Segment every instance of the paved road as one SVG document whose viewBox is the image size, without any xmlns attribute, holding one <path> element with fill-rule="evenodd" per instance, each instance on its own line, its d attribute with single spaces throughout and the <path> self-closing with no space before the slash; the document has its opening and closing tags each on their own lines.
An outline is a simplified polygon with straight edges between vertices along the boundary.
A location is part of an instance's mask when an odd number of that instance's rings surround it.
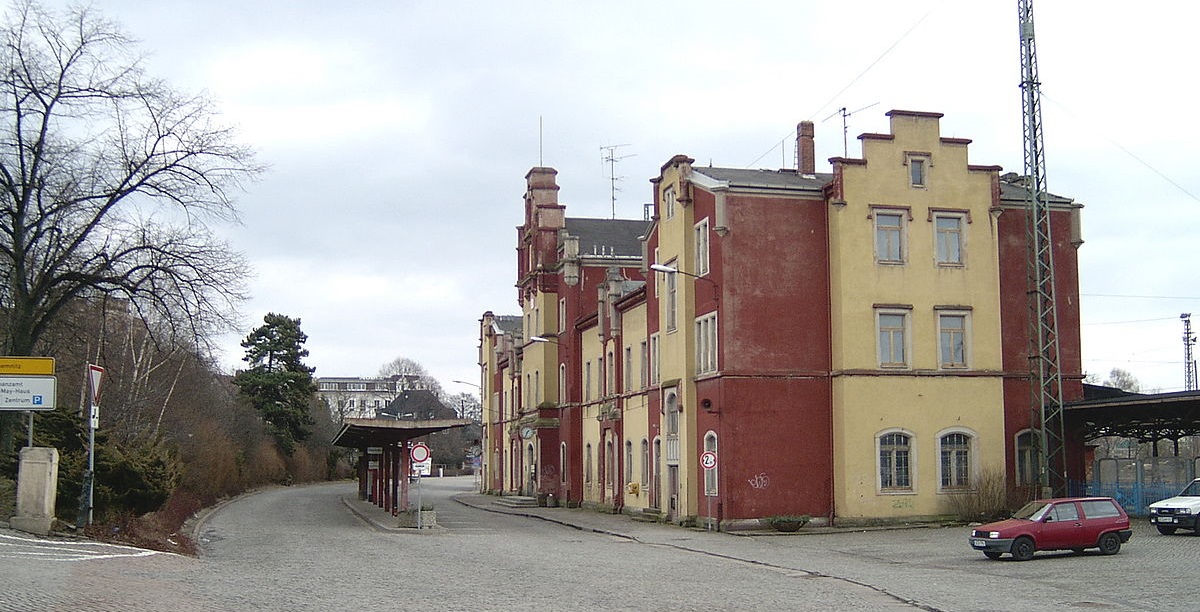
<svg viewBox="0 0 1200 612">
<path fill-rule="evenodd" d="M 442 610 L 1040 610 L 1051 608 L 1118 610 L 1194 610 L 1194 581 L 1200 564 L 1200 536 L 1160 536 L 1139 523 L 1133 539 L 1118 556 L 1041 554 L 1029 563 L 990 562 L 967 548 L 964 528 L 834 533 L 822 535 L 744 537 L 632 522 L 628 518 L 567 509 L 498 510 L 487 496 L 470 495 L 471 478 L 425 479 L 422 493 L 436 505 L 439 528 L 425 531 L 382 529 L 370 522 L 384 518 L 344 500 L 353 497 L 354 484 L 343 483 L 274 489 L 241 498 L 212 513 L 199 528 L 202 555 L 190 558 L 80 541 L 34 538 L 0 529 L 0 610 L 351 610 L 355 609 Z M 456 494 L 469 506 L 449 501 Z"/>
</svg>

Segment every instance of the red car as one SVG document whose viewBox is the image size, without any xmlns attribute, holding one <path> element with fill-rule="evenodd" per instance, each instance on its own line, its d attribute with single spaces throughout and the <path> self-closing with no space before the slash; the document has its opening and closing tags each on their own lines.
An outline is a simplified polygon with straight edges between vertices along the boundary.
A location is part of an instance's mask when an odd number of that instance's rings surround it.
<svg viewBox="0 0 1200 612">
<path fill-rule="evenodd" d="M 1030 560 L 1038 550 L 1072 550 L 1079 553 L 1088 548 L 1097 548 L 1105 555 L 1116 554 L 1132 534 L 1128 516 L 1118 503 L 1107 497 L 1038 499 L 1024 506 L 1009 519 L 980 526 L 972 531 L 969 540 L 970 545 L 990 559 L 997 559 L 1009 552 L 1016 561 Z"/>
</svg>

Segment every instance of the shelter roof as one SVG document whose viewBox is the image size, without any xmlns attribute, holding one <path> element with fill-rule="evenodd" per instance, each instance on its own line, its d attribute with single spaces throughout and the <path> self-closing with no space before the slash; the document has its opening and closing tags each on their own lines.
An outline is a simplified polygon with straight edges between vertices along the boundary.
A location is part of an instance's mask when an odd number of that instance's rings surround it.
<svg viewBox="0 0 1200 612">
<path fill-rule="evenodd" d="M 438 431 L 470 425 L 472 421 L 465 419 L 402 420 L 392 419 L 366 419 L 346 418 L 332 442 L 334 445 L 349 448 L 364 448 L 372 446 L 383 446 L 406 442 Z"/>
<path fill-rule="evenodd" d="M 1070 427 L 1079 427 L 1087 440 L 1108 436 L 1117 436 L 1133 438 L 1146 442 L 1200 435 L 1200 391 L 1189 391 L 1153 394 L 1142 394 L 1123 392 L 1093 385 L 1085 385 L 1085 400 L 1064 405 L 1064 416 Z"/>
</svg>

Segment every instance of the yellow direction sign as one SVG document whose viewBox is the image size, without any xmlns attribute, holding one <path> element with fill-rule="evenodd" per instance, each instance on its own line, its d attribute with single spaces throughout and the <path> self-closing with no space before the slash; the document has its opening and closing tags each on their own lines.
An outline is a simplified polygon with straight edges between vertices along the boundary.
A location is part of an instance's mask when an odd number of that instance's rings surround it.
<svg viewBox="0 0 1200 612">
<path fill-rule="evenodd" d="M 17 375 L 24 376 L 51 375 L 55 374 L 55 359 L 51 357 L 0 357 L 0 375 Z"/>
</svg>

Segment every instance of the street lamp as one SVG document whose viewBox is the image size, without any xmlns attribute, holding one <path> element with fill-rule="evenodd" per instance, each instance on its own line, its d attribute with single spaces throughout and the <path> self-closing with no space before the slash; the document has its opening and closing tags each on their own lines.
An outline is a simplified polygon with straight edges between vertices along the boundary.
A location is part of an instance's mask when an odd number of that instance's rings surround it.
<svg viewBox="0 0 1200 612">
<path fill-rule="evenodd" d="M 539 336 L 530 336 L 529 341 L 537 343 L 547 343 L 558 344 L 557 340 L 545 337 Z"/>
<path fill-rule="evenodd" d="M 677 268 L 658 263 L 654 263 L 649 266 L 650 270 L 666 274 L 680 274 L 710 283 L 713 287 L 713 300 L 716 301 L 718 296 L 719 288 L 718 284 L 710 278 L 681 270 Z"/>
<path fill-rule="evenodd" d="M 486 470 L 485 463 L 488 444 L 487 440 L 488 436 L 488 423 L 484 422 L 485 418 L 485 412 L 483 392 L 482 386 L 478 384 L 460 380 L 453 380 L 454 383 L 466 385 L 474 387 L 479 390 L 480 404 L 479 412 L 480 430 L 479 451 L 477 457 L 479 464 L 475 472 L 477 479 L 476 483 L 480 488 L 479 492 L 483 493 L 486 488 Z"/>
</svg>

